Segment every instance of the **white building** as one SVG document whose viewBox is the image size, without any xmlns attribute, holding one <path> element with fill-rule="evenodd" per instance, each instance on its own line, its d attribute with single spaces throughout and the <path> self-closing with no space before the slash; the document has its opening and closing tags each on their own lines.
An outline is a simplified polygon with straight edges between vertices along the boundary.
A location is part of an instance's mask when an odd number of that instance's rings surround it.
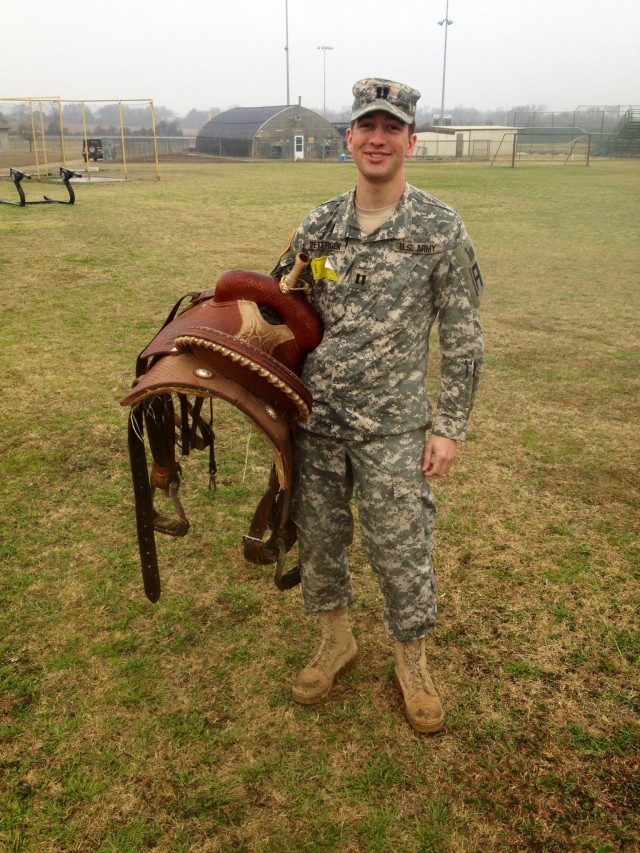
<svg viewBox="0 0 640 853">
<path fill-rule="evenodd" d="M 501 153 L 511 149 L 516 128 L 505 126 L 479 126 L 445 126 L 431 129 L 417 133 L 417 142 L 414 157 L 445 158 L 458 158 L 487 160 L 492 158 L 501 148 Z"/>
</svg>

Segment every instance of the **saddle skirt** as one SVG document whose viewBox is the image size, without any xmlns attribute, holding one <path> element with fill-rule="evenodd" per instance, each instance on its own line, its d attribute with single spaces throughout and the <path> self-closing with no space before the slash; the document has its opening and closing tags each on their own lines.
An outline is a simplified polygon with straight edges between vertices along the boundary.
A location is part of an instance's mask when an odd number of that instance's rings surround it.
<svg viewBox="0 0 640 853">
<path fill-rule="evenodd" d="M 215 478 L 214 430 L 201 414 L 204 400 L 218 397 L 240 410 L 273 451 L 273 466 L 266 492 L 256 508 L 248 535 L 244 537 L 244 558 L 258 564 L 276 563 L 275 583 L 282 590 L 300 581 L 297 571 L 282 574 L 285 553 L 295 544 L 295 529 L 289 517 L 292 484 L 293 450 L 296 424 L 309 418 L 312 396 L 300 378 L 305 356 L 322 340 L 322 323 L 306 296 L 296 286 L 298 277 L 309 261 L 302 255 L 296 260 L 296 272 L 282 279 L 244 270 L 234 270 L 221 276 L 213 289 L 190 295 L 190 303 L 180 312 L 185 296 L 172 309 L 163 327 L 138 356 L 134 385 L 120 402 L 129 408 L 129 451 L 135 499 L 138 536 L 145 592 L 152 602 L 160 598 L 160 583 L 154 531 L 182 537 L 190 527 L 178 495 L 181 468 L 176 459 L 176 440 L 185 456 L 191 448 L 210 449 L 210 475 Z M 177 518 L 167 518 L 156 511 L 153 500 L 157 487 L 172 500 Z M 145 449 L 145 429 L 153 461 L 149 473 Z"/>
</svg>

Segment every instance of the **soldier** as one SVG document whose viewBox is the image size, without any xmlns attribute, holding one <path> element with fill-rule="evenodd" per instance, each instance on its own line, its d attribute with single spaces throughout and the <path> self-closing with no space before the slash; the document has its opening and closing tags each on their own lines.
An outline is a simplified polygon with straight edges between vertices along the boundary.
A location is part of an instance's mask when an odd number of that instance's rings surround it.
<svg viewBox="0 0 640 853">
<path fill-rule="evenodd" d="M 385 79 L 363 79 L 353 86 L 354 102 L 346 143 L 359 173 L 355 189 L 316 207 L 301 223 L 273 273 L 280 275 L 289 269 L 297 252 L 310 255 L 314 303 L 324 323 L 324 340 L 307 358 L 302 376 L 315 399 L 311 417 L 297 433 L 293 510 L 298 536 L 304 606 L 319 617 L 322 637 L 318 653 L 296 678 L 292 691 L 295 701 L 314 705 L 328 694 L 337 675 L 357 664 L 358 652 L 346 612 L 354 597 L 346 555 L 354 532 L 350 501 L 355 489 L 362 542 L 384 597 L 384 626 L 395 644 L 395 679 L 403 695 L 408 721 L 419 732 L 437 732 L 444 724 L 443 710 L 426 665 L 425 639 L 436 623 L 436 586 L 432 560 L 435 501 L 427 478 L 446 475 L 454 459 L 457 442 L 464 440 L 482 365 L 483 345 L 478 309 L 483 283 L 473 246 L 458 215 L 452 208 L 406 182 L 404 164 L 415 148 L 415 112 L 419 91 Z M 430 329 L 438 318 L 441 371 L 437 411 L 433 417 L 426 389 Z"/>
</svg>

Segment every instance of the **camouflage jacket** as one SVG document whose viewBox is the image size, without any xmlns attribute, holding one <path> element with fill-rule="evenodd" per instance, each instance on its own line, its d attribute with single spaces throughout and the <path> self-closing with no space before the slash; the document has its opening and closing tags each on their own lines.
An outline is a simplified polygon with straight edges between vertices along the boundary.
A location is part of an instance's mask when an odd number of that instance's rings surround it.
<svg viewBox="0 0 640 853">
<path fill-rule="evenodd" d="M 324 323 L 324 340 L 307 357 L 302 377 L 313 395 L 313 411 L 305 427 L 316 433 L 356 440 L 378 435 L 395 434 L 430 426 L 435 433 L 458 440 L 464 439 L 482 365 L 483 345 L 478 309 L 483 283 L 474 250 L 459 216 L 450 207 L 409 184 L 390 218 L 366 237 L 356 221 L 353 190 L 311 210 L 293 236 L 273 273 L 279 276 L 290 267 L 298 251 L 311 257 L 313 301 Z M 430 331 L 437 317 L 441 363 L 437 412 L 433 419 L 426 384 Z"/>
</svg>

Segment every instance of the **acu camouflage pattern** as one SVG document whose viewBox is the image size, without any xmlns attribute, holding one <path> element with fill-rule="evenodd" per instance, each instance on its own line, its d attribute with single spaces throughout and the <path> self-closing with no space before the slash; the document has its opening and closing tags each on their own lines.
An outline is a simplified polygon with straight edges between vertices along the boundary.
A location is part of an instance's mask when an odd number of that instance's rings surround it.
<svg viewBox="0 0 640 853">
<path fill-rule="evenodd" d="M 435 627 L 437 611 L 435 575 L 431 557 L 434 546 L 432 535 L 436 506 L 428 481 L 422 476 L 421 465 L 425 441 L 424 430 L 377 438 L 364 442 L 346 442 L 301 431 L 297 433 L 293 506 L 293 517 L 297 527 L 304 605 L 311 612 L 330 610 L 350 605 L 354 599 L 346 551 L 353 538 L 353 520 L 350 502 L 354 485 L 359 507 L 359 521 L 362 543 L 384 596 L 384 625 L 391 638 L 405 642 L 424 636 Z"/>
<path fill-rule="evenodd" d="M 457 213 L 448 206 L 409 184 L 389 220 L 366 237 L 355 219 L 354 190 L 316 207 L 302 223 L 273 273 L 280 274 L 292 265 L 296 252 L 306 252 L 312 259 L 327 258 L 324 265 L 336 273 L 313 281 L 313 303 L 325 324 L 322 344 L 308 355 L 302 376 L 313 396 L 313 412 L 303 428 L 319 434 L 358 441 L 375 436 L 403 433 L 421 427 L 455 440 L 465 439 L 469 414 L 473 405 L 483 359 L 483 342 L 478 310 L 483 283 L 473 246 Z M 437 317 L 442 362 L 437 410 L 433 423 L 426 385 L 430 331 Z"/>
<path fill-rule="evenodd" d="M 324 338 L 307 357 L 302 377 L 314 397 L 312 416 L 297 433 L 292 514 L 298 531 L 304 603 L 310 611 L 330 610 L 351 604 L 353 595 L 346 552 L 354 534 L 350 500 L 355 486 L 363 545 L 383 591 L 385 626 L 391 637 L 404 642 L 424 636 L 435 626 L 437 605 L 432 553 L 436 505 L 428 482 L 421 472 L 426 429 L 457 440 L 464 439 L 482 365 L 483 345 L 478 309 L 483 282 L 472 245 L 454 210 L 409 184 L 389 220 L 366 236 L 356 221 L 353 191 L 317 207 L 302 223 L 273 273 L 280 274 L 290 268 L 297 252 L 306 252 L 314 261 L 313 302 L 324 322 Z M 442 361 L 437 413 L 433 424 L 426 383 L 430 331 L 437 318 Z"/>
</svg>

